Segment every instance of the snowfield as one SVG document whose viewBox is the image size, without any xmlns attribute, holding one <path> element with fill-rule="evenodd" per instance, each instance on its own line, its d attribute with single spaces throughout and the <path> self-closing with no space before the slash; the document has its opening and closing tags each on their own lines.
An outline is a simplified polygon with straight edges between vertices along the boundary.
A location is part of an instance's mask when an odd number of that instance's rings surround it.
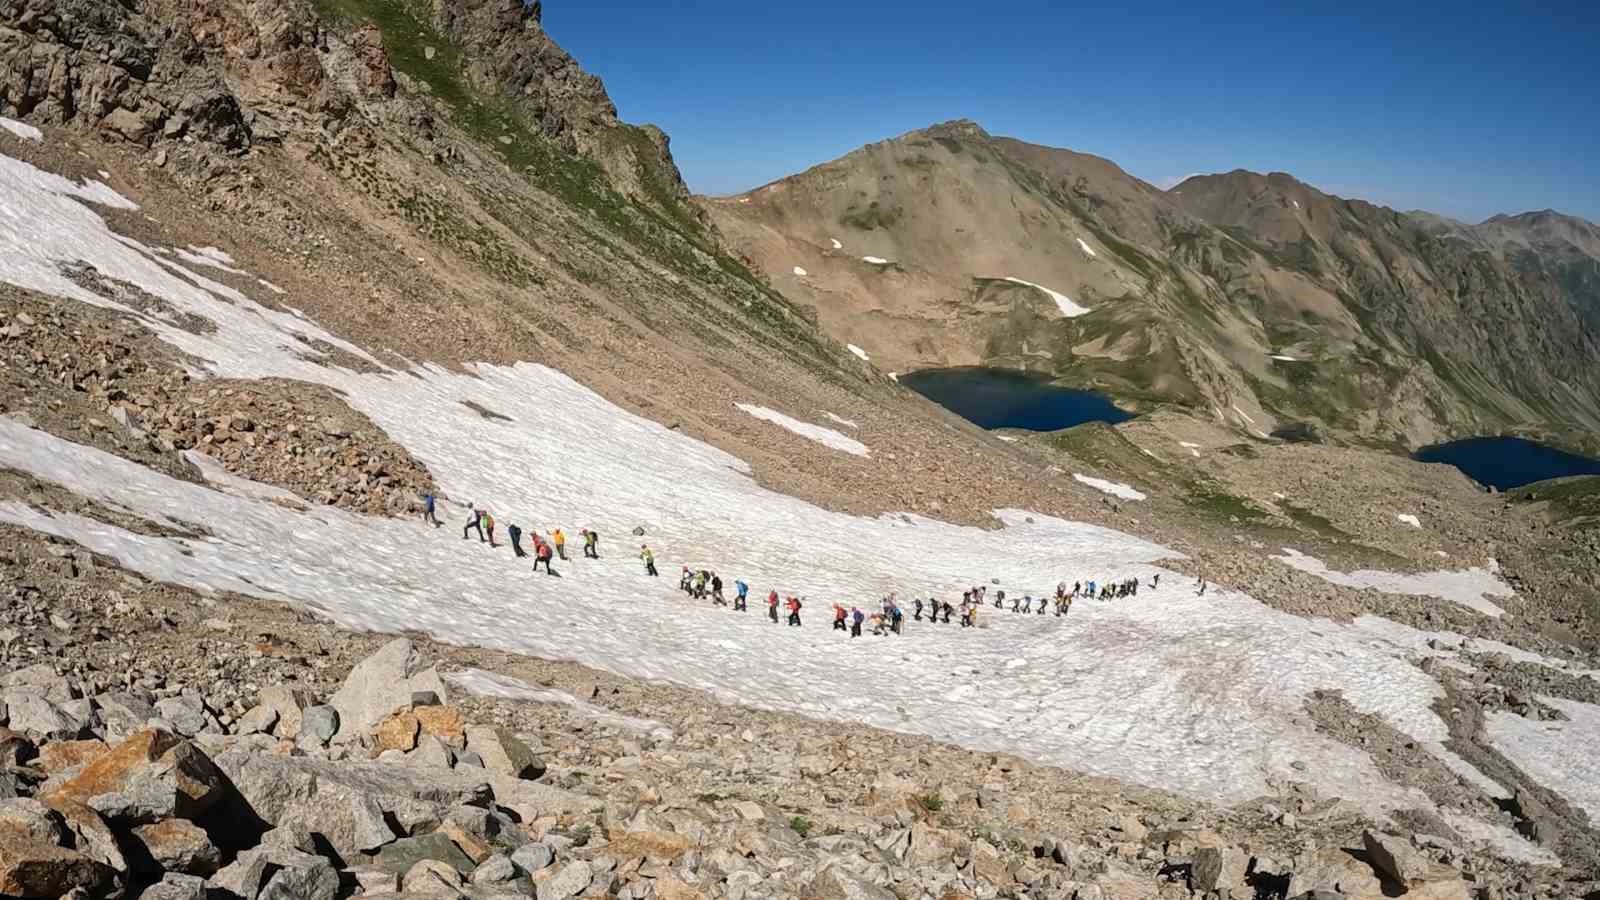
<svg viewBox="0 0 1600 900">
<path fill-rule="evenodd" d="M 792 271 L 795 276 L 800 277 L 804 277 L 808 276 L 808 271 L 802 267 L 798 266 L 794 266 Z"/>
<path fill-rule="evenodd" d="M 1074 473 L 1072 478 L 1081 483 L 1113 496 L 1129 500 L 1143 500 L 1147 499 L 1146 495 L 1128 485 L 1095 477 Z"/>
<path fill-rule="evenodd" d="M 43 133 L 35 126 L 9 118 L 0 116 L 0 129 L 3 129 L 19 139 L 42 143 Z"/>
<path fill-rule="evenodd" d="M 804 422 L 764 407 L 740 403 L 735 405 L 743 411 L 756 418 L 773 423 L 794 433 L 828 447 L 858 456 L 865 457 L 870 455 L 869 447 L 835 430 Z"/>
<path fill-rule="evenodd" d="M 1034 283 L 1017 278 L 1008 276 L 1004 280 L 1036 289 L 1044 293 L 1053 300 L 1064 317 L 1071 318 L 1087 314 L 1092 310 L 1075 304 L 1068 296 Z"/>
<path fill-rule="evenodd" d="M 1081 601 L 1067 618 L 988 613 L 977 630 L 909 622 L 903 638 L 839 640 L 822 621 L 831 600 L 867 604 L 888 593 L 951 596 L 991 578 L 1008 592 L 1047 596 L 1059 580 L 1149 578 L 1176 552 L 1125 533 L 1014 509 L 994 510 L 998 529 L 963 527 L 900 512 L 871 518 L 834 513 L 757 485 L 745 461 L 615 405 L 556 369 L 530 364 L 394 371 L 300 315 L 272 310 L 112 232 L 87 202 L 134 208 L 107 188 L 76 184 L 0 156 L 0 281 L 127 313 L 219 377 L 290 378 L 328 385 L 427 466 L 441 488 L 446 528 L 286 502 L 285 491 L 228 474 L 204 456 L 190 456 L 209 483 L 188 483 L 0 416 L 0 464 L 135 516 L 204 537 L 157 537 L 22 502 L 0 502 L 0 520 L 79 544 L 145 576 L 211 594 L 226 591 L 314 610 L 349 628 L 390 632 L 417 630 L 449 642 L 578 661 L 631 677 L 664 680 L 709 692 L 724 701 L 924 735 L 1225 803 L 1243 802 L 1287 781 L 1304 781 L 1377 814 L 1400 807 L 1433 808 L 1425 796 L 1387 781 L 1368 754 L 1320 734 L 1302 711 L 1310 692 L 1331 689 L 1429 748 L 1442 747 L 1449 733 L 1432 708 L 1444 691 L 1411 661 L 1426 654 L 1454 660 L 1468 642 L 1430 647 L 1431 635 L 1377 618 L 1343 624 L 1288 615 L 1219 585 L 1198 598 L 1193 579 L 1164 571 L 1160 590 L 1113 602 Z M 1555 701 L 1571 722 L 1491 721 L 1498 747 L 1591 811 L 1600 810 L 1596 707 Z M 454 530 L 470 500 L 530 530 L 596 528 L 601 560 L 572 560 L 553 578 Z M 806 596 L 806 628 L 684 601 L 673 576 L 680 565 L 707 566 L 749 582 L 758 598 L 769 589 Z M 58 266 L 80 260 L 216 325 L 214 333 L 192 334 L 157 314 L 121 306 L 63 277 Z M 1324 574 L 1392 591 L 1390 579 L 1457 602 L 1510 593 L 1489 571 L 1429 575 Z M 859 457 L 869 449 L 842 434 L 748 403 L 744 413 Z M 363 374 L 305 359 L 297 336 L 328 342 L 379 367 Z M 468 671 L 454 679 L 470 690 L 524 696 L 539 690 L 503 676 Z M 652 547 L 665 577 L 647 579 L 636 556 L 643 541 Z M 467 401 L 510 419 L 485 421 Z M 1322 564 L 1287 550 L 1290 565 Z"/>
<path fill-rule="evenodd" d="M 1402 523 L 1418 529 L 1422 527 L 1420 519 L 1415 514 L 1397 514 L 1396 519 Z"/>
<path fill-rule="evenodd" d="M 1348 573 L 1333 571 L 1320 561 L 1291 548 L 1283 548 L 1284 555 L 1274 556 L 1275 560 L 1334 584 L 1361 589 L 1373 589 L 1391 593 L 1435 597 L 1455 602 L 1488 616 L 1497 617 L 1503 615 L 1504 610 L 1486 598 L 1514 596 L 1512 590 L 1490 571 L 1480 568 L 1413 575 L 1370 570 L 1361 570 Z"/>
<path fill-rule="evenodd" d="M 864 262 L 874 265 L 883 266 L 889 265 L 891 261 L 875 256 L 864 256 L 862 258 Z"/>
<path fill-rule="evenodd" d="M 859 429 L 859 424 L 855 421 L 843 418 L 831 412 L 824 411 L 824 416 L 833 422 L 855 429 Z"/>
<path fill-rule="evenodd" d="M 858 346 L 853 344 L 847 344 L 847 348 L 851 353 L 864 361 L 870 361 L 870 356 L 865 350 Z"/>
<path fill-rule="evenodd" d="M 1094 259 L 1098 254 L 1081 238 L 1077 238 L 1077 243 L 1085 254 Z"/>
</svg>

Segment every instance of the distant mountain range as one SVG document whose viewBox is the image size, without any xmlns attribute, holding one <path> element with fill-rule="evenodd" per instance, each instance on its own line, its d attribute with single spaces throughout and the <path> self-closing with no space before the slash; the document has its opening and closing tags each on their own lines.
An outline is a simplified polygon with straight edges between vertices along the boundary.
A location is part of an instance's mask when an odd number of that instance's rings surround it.
<svg viewBox="0 0 1600 900">
<path fill-rule="evenodd" d="M 1426 212 L 1404 213 L 1326 194 L 1285 174 L 1240 172 L 1192 177 L 1164 192 L 1101 158 L 990 135 L 973 122 L 957 120 L 880 142 L 746 194 L 700 201 L 731 246 L 793 301 L 813 308 L 830 336 L 861 348 L 888 371 L 968 364 L 1020 368 L 1106 391 L 1134 405 L 1177 404 L 1256 433 L 1311 434 L 1410 446 L 1481 432 L 1594 430 L 1600 420 L 1600 227 L 1550 211 L 1501 216 L 1473 226 Z"/>
</svg>

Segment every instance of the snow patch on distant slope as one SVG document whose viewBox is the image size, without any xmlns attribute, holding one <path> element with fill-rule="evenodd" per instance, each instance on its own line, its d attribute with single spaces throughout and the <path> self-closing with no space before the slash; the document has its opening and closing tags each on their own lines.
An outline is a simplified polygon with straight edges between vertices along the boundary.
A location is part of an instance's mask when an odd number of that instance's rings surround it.
<svg viewBox="0 0 1600 900">
<path fill-rule="evenodd" d="M 858 456 L 865 457 L 870 455 L 869 447 L 835 430 L 801 421 L 764 407 L 741 403 L 735 403 L 736 407 L 754 417 L 774 424 L 828 447 Z"/>
<path fill-rule="evenodd" d="M 286 293 L 284 289 L 273 283 L 264 279 L 257 278 L 257 282 L 271 292 L 278 295 L 282 295 Z"/>
<path fill-rule="evenodd" d="M 228 272 L 237 275 L 247 275 L 244 271 L 235 267 L 233 259 L 226 253 L 215 247 L 197 247 L 191 246 L 187 249 L 175 249 L 175 254 L 181 259 L 191 264 L 205 266 Z"/>
<path fill-rule="evenodd" d="M 1275 354 L 1270 357 L 1275 360 L 1289 362 L 1300 362 L 1297 358 L 1291 356 L 1280 354 Z"/>
<path fill-rule="evenodd" d="M 889 260 L 874 256 L 865 256 L 861 259 L 867 263 L 880 266 L 885 266 L 891 264 Z"/>
<path fill-rule="evenodd" d="M 20 121 L 6 117 L 0 117 L 0 127 L 9 132 L 19 139 L 37 142 L 43 142 L 43 133 L 36 127 Z"/>
<path fill-rule="evenodd" d="M 1077 238 L 1076 240 L 1082 251 L 1092 258 L 1097 257 L 1098 254 L 1081 238 Z"/>
<path fill-rule="evenodd" d="M 870 361 L 870 356 L 865 350 L 854 344 L 847 344 L 847 349 L 852 353 L 864 361 Z"/>
<path fill-rule="evenodd" d="M 802 277 L 806 277 L 808 274 L 807 270 L 799 266 L 794 266 L 792 271 L 795 276 Z"/>
<path fill-rule="evenodd" d="M 835 239 L 830 239 L 830 241 L 834 250 L 839 250 L 843 249 L 843 244 L 839 240 Z"/>
<path fill-rule="evenodd" d="M 444 673 L 444 679 L 474 695 L 552 704 L 568 707 L 580 715 L 606 726 L 651 736 L 659 740 L 671 739 L 674 734 L 672 727 L 658 721 L 622 715 L 559 690 L 534 687 L 519 679 L 470 667 L 464 671 Z"/>
<path fill-rule="evenodd" d="M 1474 568 L 1458 571 L 1445 571 L 1413 575 L 1370 570 L 1341 573 L 1330 569 L 1319 560 L 1291 548 L 1283 548 L 1284 555 L 1271 557 L 1279 562 L 1334 584 L 1360 589 L 1372 589 L 1390 593 L 1435 597 L 1455 602 L 1488 616 L 1499 618 L 1505 611 L 1486 597 L 1513 597 L 1515 592 L 1486 569 Z"/>
<path fill-rule="evenodd" d="M 1082 474 L 1074 473 L 1074 480 L 1103 492 L 1123 499 L 1139 501 L 1147 499 L 1146 495 L 1128 485 Z"/>
<path fill-rule="evenodd" d="M 858 422 L 843 418 L 831 412 L 824 411 L 824 416 L 830 420 L 838 424 L 857 429 L 859 428 Z"/>
<path fill-rule="evenodd" d="M 1396 519 L 1404 524 L 1410 525 L 1411 527 L 1420 529 L 1422 525 L 1419 518 L 1415 515 L 1411 514 L 1397 514 Z"/>
<path fill-rule="evenodd" d="M 1053 299 L 1064 317 L 1071 318 L 1087 314 L 1092 310 L 1076 304 L 1066 295 L 1022 279 L 1008 276 L 1004 279 L 1009 282 L 1033 288 L 1042 292 Z"/>
</svg>

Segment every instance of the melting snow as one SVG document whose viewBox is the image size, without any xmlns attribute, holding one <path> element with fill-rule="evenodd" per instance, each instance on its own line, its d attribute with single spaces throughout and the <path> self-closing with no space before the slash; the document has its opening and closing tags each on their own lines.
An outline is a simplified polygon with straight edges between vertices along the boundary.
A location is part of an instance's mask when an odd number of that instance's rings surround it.
<svg viewBox="0 0 1600 900">
<path fill-rule="evenodd" d="M 1297 200 L 1292 200 L 1292 205 L 1293 203 L 1294 208 L 1299 209 L 1301 208 Z"/>
<path fill-rule="evenodd" d="M 1252 425 L 1256 424 L 1255 420 L 1241 409 L 1235 403 L 1232 406 L 1233 411 Z"/>
<path fill-rule="evenodd" d="M 875 265 L 889 265 L 891 261 L 875 256 L 867 256 L 862 257 L 863 261 Z"/>
<path fill-rule="evenodd" d="M 474 695 L 562 705 L 568 707 L 580 715 L 608 727 L 649 735 L 658 739 L 671 739 L 674 730 L 665 724 L 654 720 L 625 716 L 578 698 L 567 692 L 552 689 L 536 688 L 519 679 L 473 668 L 457 672 L 445 673 L 445 679 Z"/>
<path fill-rule="evenodd" d="M 1077 242 L 1082 250 L 1091 257 L 1097 257 L 1097 253 L 1081 238 L 1077 238 Z"/>
<path fill-rule="evenodd" d="M 1459 835 L 1479 848 L 1486 847 L 1506 858 L 1535 865 L 1556 866 L 1561 864 L 1560 858 L 1548 849 L 1531 842 L 1505 826 L 1482 821 L 1452 810 L 1444 810 L 1441 817 Z"/>
<path fill-rule="evenodd" d="M 1318 733 L 1302 713 L 1313 690 L 1333 690 L 1422 743 L 1449 739 L 1433 708 L 1443 689 L 1408 660 L 1423 633 L 1388 641 L 1366 627 L 1289 616 L 1222 587 L 1197 598 L 1190 578 L 1167 571 L 1161 590 L 1114 603 L 1081 602 L 1066 619 L 994 616 L 983 630 L 909 626 L 890 653 L 882 642 L 840 641 L 817 620 L 827 601 L 955 594 L 978 578 L 996 578 L 1020 591 L 1046 595 L 1059 579 L 1149 577 L 1174 551 L 1116 531 L 1020 510 L 994 510 L 1001 529 L 960 527 L 909 514 L 867 518 L 833 513 L 758 486 L 741 459 L 620 408 L 556 370 L 533 364 L 360 373 L 303 359 L 297 336 L 328 342 L 376 364 L 368 353 L 290 313 L 268 309 L 222 284 L 175 274 L 138 242 L 119 240 L 81 199 L 134 207 L 116 195 L 0 157 L 0 281 L 126 312 L 220 377 L 297 379 L 331 386 L 431 470 L 444 496 L 479 499 L 508 521 L 581 524 L 618 537 L 597 560 L 573 560 L 557 578 L 532 575 L 508 553 L 411 520 L 361 516 L 331 507 L 286 508 L 275 488 L 221 475 L 201 458 L 218 487 L 189 483 L 0 417 L 0 465 L 70 488 L 86 497 L 174 527 L 203 522 L 212 537 L 162 538 L 19 502 L 0 503 L 0 520 L 69 540 L 157 581 L 305 606 L 355 630 L 422 631 L 443 641 L 577 661 L 636 678 L 670 680 L 731 702 L 919 734 L 1225 803 L 1241 802 L 1269 791 L 1268 781 L 1309 780 L 1325 795 L 1346 797 L 1371 812 L 1430 805 L 1426 797 L 1385 780 L 1369 755 Z M 682 602 L 670 579 L 644 579 L 627 532 L 642 524 L 668 573 L 681 564 L 708 564 L 755 585 L 810 597 L 804 629 L 770 627 L 760 618 Z M 59 263 L 79 260 L 215 324 L 216 332 L 196 335 L 86 290 L 61 276 Z M 1587 712 L 1571 703 L 1566 731 L 1536 736 L 1573 763 L 1550 781 L 1585 799 L 1600 788 Z M 981 672 L 965 696 L 924 690 L 906 671 Z M 848 437 L 757 407 L 744 411 L 831 444 Z M 462 673 L 481 690 L 522 691 L 526 685 Z M 512 419 L 490 426 L 461 402 L 467 398 Z M 1013 665 L 1030 677 L 1004 677 Z"/>
<path fill-rule="evenodd" d="M 1291 356 L 1279 354 L 1275 354 L 1270 357 L 1275 360 L 1290 362 L 1300 362 L 1297 358 Z"/>
<path fill-rule="evenodd" d="M 801 421 L 764 407 L 738 403 L 737 407 L 752 416 L 772 423 L 828 447 L 858 456 L 865 457 L 870 455 L 869 449 L 865 445 L 834 430 Z"/>
<path fill-rule="evenodd" d="M 1316 576 L 1330 583 L 1360 589 L 1374 589 L 1390 593 L 1436 597 L 1458 603 L 1488 616 L 1500 617 L 1505 611 L 1485 597 L 1512 597 L 1515 593 L 1489 571 L 1477 568 L 1451 572 L 1445 571 L 1415 575 L 1369 570 L 1341 573 L 1332 570 L 1319 560 L 1291 548 L 1284 548 L 1284 555 L 1271 557 L 1291 567 Z"/>
<path fill-rule="evenodd" d="M 792 271 L 795 276 L 806 277 L 808 274 L 807 270 L 799 266 L 795 266 Z"/>
<path fill-rule="evenodd" d="M 35 126 L 9 118 L 0 116 L 0 127 L 20 139 L 41 142 L 44 134 Z"/>
<path fill-rule="evenodd" d="M 839 250 L 843 248 L 843 244 L 836 239 L 830 239 L 832 246 L 834 250 Z"/>
<path fill-rule="evenodd" d="M 1054 300 L 1063 316 L 1070 318 L 1080 316 L 1088 313 L 1092 310 L 1077 305 L 1070 298 L 1063 294 L 1030 282 L 1014 277 L 1006 277 L 1006 281 L 1027 286 L 1043 292 Z"/>
<path fill-rule="evenodd" d="M 1018 441 L 1018 438 L 1014 436 L 1004 435 L 997 435 L 997 438 L 1001 441 L 1010 443 L 1014 443 Z"/>
<path fill-rule="evenodd" d="M 1074 480 L 1108 494 L 1129 500 L 1143 500 L 1147 499 L 1146 495 L 1128 485 L 1085 475 L 1074 473 Z"/>
<path fill-rule="evenodd" d="M 260 285 L 266 288 L 273 293 L 278 295 L 282 295 L 286 293 L 284 289 L 267 280 L 258 278 L 257 280 Z"/>
<path fill-rule="evenodd" d="M 868 353 L 864 350 L 856 345 L 852 344 L 847 344 L 847 349 L 852 353 L 864 361 L 870 360 Z"/>
<path fill-rule="evenodd" d="M 831 412 L 824 411 L 824 416 L 835 423 L 858 429 L 859 427 L 858 423 L 854 421 L 840 417 Z"/>
<path fill-rule="evenodd" d="M 233 258 L 216 247 L 197 247 L 191 246 L 186 250 L 178 248 L 175 252 L 180 259 L 192 264 L 210 267 L 238 275 L 244 275 L 248 273 L 235 267 Z"/>
<path fill-rule="evenodd" d="M 887 377 L 892 381 L 898 383 L 898 372 L 888 372 Z"/>
<path fill-rule="evenodd" d="M 1420 529 L 1422 525 L 1418 517 L 1412 514 L 1397 514 L 1396 519 L 1404 524 Z"/>
<path fill-rule="evenodd" d="M 1600 820 L 1600 752 L 1600 706 L 1541 695 L 1539 701 L 1566 714 L 1568 721 L 1537 721 L 1524 718 L 1508 711 L 1495 712 L 1485 718 L 1483 728 L 1494 748 L 1540 783 L 1587 813 L 1591 822 Z"/>
</svg>

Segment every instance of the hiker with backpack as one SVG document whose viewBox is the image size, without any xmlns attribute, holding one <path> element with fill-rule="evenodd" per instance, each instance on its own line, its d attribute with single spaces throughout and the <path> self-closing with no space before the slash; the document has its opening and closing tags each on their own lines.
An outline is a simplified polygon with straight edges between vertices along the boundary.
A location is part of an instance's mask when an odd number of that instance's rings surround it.
<svg viewBox="0 0 1600 900">
<path fill-rule="evenodd" d="M 516 558 L 521 558 L 528 556 L 521 545 L 520 539 L 522 534 L 521 528 L 515 524 L 508 525 L 507 532 Z"/>
<path fill-rule="evenodd" d="M 768 600 L 769 617 L 772 623 L 776 624 L 779 620 L 778 616 L 779 596 L 775 589 L 769 593 Z"/>
<path fill-rule="evenodd" d="M 797 627 L 802 625 L 800 615 L 803 604 L 800 598 L 791 596 L 788 601 L 787 605 L 788 615 L 787 625 Z"/>
<path fill-rule="evenodd" d="M 442 526 L 442 522 L 437 518 L 435 510 L 435 496 L 430 492 L 423 494 L 422 498 L 424 507 L 423 518 L 424 522 L 434 525 L 436 528 Z"/>
<path fill-rule="evenodd" d="M 654 559 L 654 554 L 647 545 L 641 545 L 641 549 L 640 558 L 644 563 L 646 575 L 652 577 L 658 577 L 658 573 Z"/>
<path fill-rule="evenodd" d="M 535 547 L 535 556 L 534 571 L 537 572 L 540 562 L 544 564 L 547 575 L 556 575 L 551 567 L 551 561 L 554 554 L 550 544 L 535 532 L 533 536 Z"/>
<path fill-rule="evenodd" d="M 463 527 L 463 540 L 468 539 L 468 531 L 476 531 L 482 543 L 485 540 L 481 523 L 482 513 L 473 506 L 469 506 L 469 518 Z"/>
<path fill-rule="evenodd" d="M 580 532 L 584 540 L 583 547 L 583 552 L 585 557 L 594 559 L 598 559 L 598 537 L 597 533 L 590 529 L 584 529 Z"/>
<path fill-rule="evenodd" d="M 564 561 L 568 560 L 565 550 L 566 537 L 563 531 L 558 527 L 553 531 L 552 538 L 556 555 Z"/>
<path fill-rule="evenodd" d="M 737 611 L 748 611 L 748 585 L 742 580 L 736 580 L 735 584 L 736 590 L 736 596 L 734 602 L 734 609 Z"/>
</svg>

